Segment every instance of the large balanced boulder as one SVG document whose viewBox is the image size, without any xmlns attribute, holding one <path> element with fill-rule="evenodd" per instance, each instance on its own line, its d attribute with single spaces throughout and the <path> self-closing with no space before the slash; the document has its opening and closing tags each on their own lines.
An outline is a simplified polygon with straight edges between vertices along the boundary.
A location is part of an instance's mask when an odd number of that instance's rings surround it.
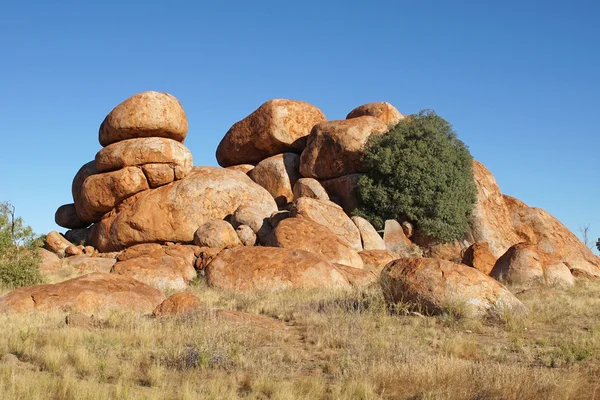
<svg viewBox="0 0 600 400">
<path fill-rule="evenodd" d="M 108 214 L 98 223 L 93 226 L 90 239 L 95 248 L 102 252 L 118 251 L 126 247 L 141 243 L 172 242 L 187 243 L 192 242 L 194 234 L 199 226 L 210 219 L 223 219 L 243 205 L 251 206 L 267 219 L 277 208 L 275 201 L 267 191 L 241 172 L 226 169 L 210 167 L 195 167 L 191 173 L 183 179 L 161 187 L 143 192 L 124 201 L 119 207 Z"/>
<path fill-rule="evenodd" d="M 388 126 L 376 118 L 369 116 L 364 116 L 346 120 L 341 120 L 322 122 L 314 126 L 308 138 L 306 147 L 302 153 L 300 163 L 300 173 L 305 177 L 310 177 L 321 180 L 331 179 L 345 175 L 361 172 L 361 160 L 365 144 L 371 135 L 384 133 L 388 131 Z"/>
<path fill-rule="evenodd" d="M 99 142 L 103 147 L 122 140 L 144 137 L 166 137 L 183 143 L 188 130 L 188 122 L 184 111 L 178 100 L 170 94 L 150 91 L 134 95 L 119 104 L 110 112 L 102 123 L 99 132 Z"/>
<path fill-rule="evenodd" d="M 474 268 L 444 260 L 425 258 L 403 258 L 390 262 L 381 273 L 380 280 L 387 300 L 392 303 L 403 302 L 409 303 L 418 309 L 433 313 L 456 312 L 469 316 L 486 314 L 493 315 L 499 315 L 505 312 L 511 312 L 517 314 L 523 314 L 527 312 L 525 306 L 509 291 L 497 281 Z"/>
<path fill-rule="evenodd" d="M 277 204 L 281 207 L 294 200 L 293 188 L 297 180 L 301 178 L 299 171 L 299 164 L 300 156 L 293 153 L 283 153 L 267 158 L 258 163 L 248 174 L 252 180 L 263 187 L 273 196 Z"/>
<path fill-rule="evenodd" d="M 79 229 L 86 228 L 90 223 L 80 219 L 73 203 L 60 206 L 57 210 L 55 214 L 55 223 L 60 226 L 69 229 Z"/>
<path fill-rule="evenodd" d="M 101 273 L 93 273 L 55 284 L 43 284 L 16 289 L 0 299 L 0 312 L 27 312 L 34 311 L 67 310 L 86 312 L 94 312 L 104 310 L 130 310 L 149 315 L 165 298 L 160 291 L 134 279 L 113 274 Z"/>
<path fill-rule="evenodd" d="M 338 238 L 334 233 L 324 226 L 310 220 L 299 218 L 289 218 L 280 222 L 274 230 L 267 241 L 268 246 L 309 251 L 320 255 L 331 263 L 347 265 L 359 269 L 363 269 L 363 263 L 358 253 L 345 242 Z"/>
<path fill-rule="evenodd" d="M 237 247 L 232 249 L 223 250 L 205 269 L 207 282 L 210 287 L 240 292 L 255 291 L 274 291 L 296 287 L 308 288 L 325 287 L 331 289 L 342 289 L 351 287 L 350 283 L 336 268 L 333 264 L 327 261 L 317 254 L 301 250 L 266 247 Z"/>
<path fill-rule="evenodd" d="M 354 109 L 347 115 L 346 119 L 350 119 L 365 116 L 372 116 L 380 120 L 390 128 L 391 128 L 398 124 L 401 120 L 405 118 L 394 106 L 387 102 L 375 102 L 371 103 L 365 104 Z"/>
<path fill-rule="evenodd" d="M 100 150 L 95 157 L 96 169 L 100 172 L 112 171 L 131 166 L 141 166 L 147 164 L 166 164 L 173 170 L 175 179 L 181 179 L 190 172 L 193 166 L 193 161 L 191 152 L 181 143 L 171 139 L 155 137 L 140 138 L 130 139 L 114 143 Z"/>
<path fill-rule="evenodd" d="M 231 127 L 218 146 L 216 156 L 219 165 L 226 167 L 241 164 L 255 164 L 268 157 L 287 152 L 301 153 L 306 144 L 306 138 L 315 124 L 325 121 L 325 117 L 321 111 L 314 106 L 305 102 L 281 99 L 275 99 L 266 102 L 251 114 Z"/>
<path fill-rule="evenodd" d="M 325 226 L 330 230 L 344 242 L 357 251 L 362 251 L 362 246 L 361 239 L 359 230 L 349 217 L 344 212 L 344 210 L 333 202 L 304 197 L 295 200 L 291 212 L 291 217 L 304 218 Z"/>
</svg>

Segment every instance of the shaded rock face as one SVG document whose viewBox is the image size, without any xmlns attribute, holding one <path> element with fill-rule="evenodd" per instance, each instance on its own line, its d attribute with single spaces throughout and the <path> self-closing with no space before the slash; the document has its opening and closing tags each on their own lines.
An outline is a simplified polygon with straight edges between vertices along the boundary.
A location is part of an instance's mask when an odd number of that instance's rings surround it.
<svg viewBox="0 0 600 400">
<path fill-rule="evenodd" d="M 301 176 L 324 180 L 361 172 L 361 160 L 363 153 L 363 149 L 369 137 L 374 134 L 381 134 L 388 131 L 388 127 L 378 119 L 370 116 L 364 116 L 346 120 L 342 120 L 322 122 L 314 126 L 308 138 L 306 147 L 302 153 L 300 163 Z"/>
<path fill-rule="evenodd" d="M 0 312 L 21 312 L 59 310 L 68 310 L 84 312 L 94 312 L 102 310 L 130 310 L 146 314 L 152 313 L 155 307 L 164 300 L 164 295 L 159 291 L 137 280 L 113 274 L 94 273 L 55 284 L 48 284 L 32 286 L 16 289 L 0 299 Z"/>
<path fill-rule="evenodd" d="M 60 226 L 69 229 L 80 229 L 85 228 L 89 226 L 89 222 L 83 221 L 80 219 L 73 203 L 60 206 L 57 210 L 55 214 L 55 223 Z"/>
<path fill-rule="evenodd" d="M 194 266 L 195 259 L 193 250 L 185 246 L 170 246 L 164 247 L 157 244 L 142 244 L 130 248 L 126 250 L 118 257 L 118 262 L 113 266 L 112 273 L 128 277 L 135 279 L 162 290 L 182 290 L 186 289 L 190 281 L 197 276 Z"/>
<path fill-rule="evenodd" d="M 388 250 L 365 250 L 358 253 L 363 261 L 364 265 L 364 269 L 373 272 L 378 276 L 386 265 L 392 261 L 403 257 L 396 253 L 392 252 Z"/>
<path fill-rule="evenodd" d="M 151 190 L 145 191 L 127 199 L 92 227 L 90 239 L 95 248 L 102 252 L 117 251 L 129 246 L 140 243 L 173 242 L 187 243 L 192 242 L 194 233 L 199 226 L 210 219 L 223 219 L 231 214 L 242 205 L 251 206 L 267 219 L 277 208 L 275 201 L 269 193 L 241 172 L 211 167 L 196 167 L 185 179 Z"/>
<path fill-rule="evenodd" d="M 191 153 L 183 144 L 171 139 L 156 137 L 145 137 L 126 140 L 111 144 L 98 152 L 95 159 L 96 165 L 96 169 L 100 172 L 112 171 L 132 166 L 141 166 L 147 164 L 165 164 L 172 169 L 175 179 L 181 179 L 187 175 L 191 170 L 193 166 L 193 161 Z"/>
<path fill-rule="evenodd" d="M 359 230 L 362 242 L 362 246 L 364 250 L 386 250 L 386 246 L 383 239 L 375 229 L 367 220 L 359 216 L 355 216 L 351 218 L 352 220 Z"/>
<path fill-rule="evenodd" d="M 275 99 L 266 102 L 251 114 L 231 127 L 218 146 L 216 156 L 219 165 L 226 167 L 241 164 L 255 164 L 268 157 L 286 152 L 301 153 L 306 144 L 306 138 L 314 125 L 325 120 L 323 113 L 317 108 L 305 102 L 281 99 Z"/>
<path fill-rule="evenodd" d="M 318 254 L 331 263 L 347 265 L 359 269 L 363 269 L 363 263 L 358 253 L 346 243 L 340 239 L 326 227 L 312 221 L 300 218 L 288 218 L 279 223 L 267 240 L 267 245 L 269 246 L 308 251 Z"/>
<path fill-rule="evenodd" d="M 236 229 L 236 233 L 243 246 L 254 246 L 257 240 L 257 236 L 249 226 L 241 224 Z"/>
<path fill-rule="evenodd" d="M 331 200 L 342 207 L 347 214 L 351 214 L 358 206 L 358 200 L 355 193 L 355 190 L 358 184 L 359 177 L 363 174 L 351 174 L 349 175 L 345 175 L 340 177 L 322 181 L 321 183 L 329 195 Z"/>
<path fill-rule="evenodd" d="M 99 132 L 99 141 L 102 146 L 107 146 L 113 143 L 128 139 L 144 137 L 163 137 L 183 142 L 187 134 L 188 124 L 184 110 L 178 100 L 170 94 L 150 91 L 134 95 L 119 104 L 110 112 L 102 123 Z"/>
<path fill-rule="evenodd" d="M 82 194 L 83 184 L 87 178 L 98 173 L 95 166 L 95 161 L 90 161 L 82 166 L 78 171 L 75 176 L 72 183 L 72 194 L 74 201 L 74 205 L 77 214 L 80 220 L 89 224 L 96 222 L 102 217 L 103 213 L 99 212 L 95 212 L 92 210 L 88 209 L 84 203 Z"/>
<path fill-rule="evenodd" d="M 459 311 L 467 315 L 498 315 L 505 311 L 510 311 L 517 314 L 523 314 L 527 312 L 526 308 L 519 300 L 497 281 L 473 268 L 443 260 L 424 258 L 404 258 L 390 262 L 382 271 L 380 280 L 387 300 L 394 303 L 402 301 L 411 303 L 417 308 L 424 309 L 432 313 Z"/>
<path fill-rule="evenodd" d="M 320 182 L 315 179 L 311 178 L 301 178 L 293 185 L 293 195 L 295 200 L 301 197 L 306 197 L 318 199 L 323 200 L 329 200 L 329 197 L 326 191 L 323 187 Z"/>
<path fill-rule="evenodd" d="M 164 316 L 187 315 L 198 312 L 201 308 L 201 303 L 199 298 L 193 294 L 188 292 L 174 293 L 159 305 L 156 308 L 153 313 L 156 316 Z"/>
<path fill-rule="evenodd" d="M 476 242 L 467 249 L 464 254 L 462 259 L 462 263 L 474 268 L 487 275 L 489 275 L 493 268 L 497 260 L 495 256 L 491 253 L 488 242 Z"/>
<path fill-rule="evenodd" d="M 262 210 L 252 206 L 242 205 L 236 209 L 231 218 L 231 223 L 236 230 L 240 225 L 245 225 L 251 228 L 260 243 L 264 243 L 267 236 L 272 232 L 272 226 L 270 222 L 270 216 L 267 218 Z M 271 215 L 278 213 L 276 209 Z"/>
<path fill-rule="evenodd" d="M 201 247 L 222 248 L 229 248 L 239 246 L 243 245 L 242 244 L 231 224 L 227 221 L 215 219 L 211 219 L 200 226 L 194 234 L 194 244 Z"/>
<path fill-rule="evenodd" d="M 350 283 L 332 264 L 316 254 L 300 250 L 266 247 L 238 247 L 231 249 L 223 250 L 205 269 L 208 286 L 220 289 L 244 292 L 249 291 L 276 291 L 284 289 L 300 287 L 307 288 L 325 287 L 333 289 L 345 289 L 350 288 Z"/>
<path fill-rule="evenodd" d="M 291 216 L 295 218 L 304 218 L 325 226 L 344 242 L 356 251 L 362 251 L 362 246 L 361 239 L 359 230 L 349 217 L 343 212 L 342 208 L 332 202 L 303 197 L 294 201 L 291 211 Z"/>
<path fill-rule="evenodd" d="M 267 190 L 273 197 L 276 201 L 277 205 L 281 207 L 294 200 L 293 188 L 297 180 L 301 178 L 299 171 L 299 155 L 292 153 L 285 153 L 273 156 L 263 160 L 257 164 L 255 168 L 250 171 L 248 175 L 252 180 Z"/>
<path fill-rule="evenodd" d="M 356 118 L 363 116 L 371 116 L 380 120 L 388 126 L 388 128 L 391 128 L 398 124 L 401 120 L 405 118 L 394 106 L 386 102 L 374 102 L 372 103 L 364 104 L 354 109 L 347 115 L 346 119 Z"/>
</svg>

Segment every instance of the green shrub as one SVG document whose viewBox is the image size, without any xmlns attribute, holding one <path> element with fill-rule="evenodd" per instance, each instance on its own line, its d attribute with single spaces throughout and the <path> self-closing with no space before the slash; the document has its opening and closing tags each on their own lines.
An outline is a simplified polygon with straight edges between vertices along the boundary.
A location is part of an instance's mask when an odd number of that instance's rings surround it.
<svg viewBox="0 0 600 400">
<path fill-rule="evenodd" d="M 468 231 L 468 219 L 476 201 L 476 187 L 474 181 L 471 155 L 466 145 L 458 139 L 451 125 L 433 111 L 424 110 L 403 120 L 387 134 L 372 136 L 366 146 L 362 164 L 365 174 L 359 179 L 356 192 L 359 205 L 355 213 L 368 219 L 378 228 L 382 228 L 386 219 L 408 220 L 413 223 L 417 234 L 442 243 L 463 238 Z"/>
<path fill-rule="evenodd" d="M 600 251 L 600 239 L 599 237 L 596 243 L 596 246 L 599 251 Z"/>
</svg>

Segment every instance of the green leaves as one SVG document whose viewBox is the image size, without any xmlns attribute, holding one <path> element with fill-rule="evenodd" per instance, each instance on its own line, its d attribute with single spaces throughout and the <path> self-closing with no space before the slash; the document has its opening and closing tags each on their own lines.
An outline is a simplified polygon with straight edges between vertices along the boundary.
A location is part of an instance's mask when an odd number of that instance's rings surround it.
<svg viewBox="0 0 600 400">
<path fill-rule="evenodd" d="M 355 213 L 368 219 L 377 227 L 381 229 L 386 219 L 410 220 L 419 234 L 441 242 L 447 242 L 463 238 L 468 230 L 468 219 L 476 200 L 476 188 L 474 182 L 471 156 L 466 145 L 458 139 L 451 125 L 431 110 L 425 110 L 402 121 L 387 134 L 373 136 L 367 144 L 363 158 L 363 169 L 366 174 L 359 179 L 356 194 L 360 204 Z"/>
</svg>

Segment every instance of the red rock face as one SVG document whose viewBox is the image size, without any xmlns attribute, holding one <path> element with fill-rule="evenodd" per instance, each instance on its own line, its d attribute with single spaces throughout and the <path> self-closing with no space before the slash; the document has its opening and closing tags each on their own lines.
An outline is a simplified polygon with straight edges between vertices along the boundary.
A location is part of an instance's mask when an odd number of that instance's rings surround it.
<svg viewBox="0 0 600 400">
<path fill-rule="evenodd" d="M 155 308 L 153 315 L 158 316 L 165 316 L 186 315 L 198 312 L 201 308 L 201 303 L 199 298 L 191 293 L 187 292 L 180 292 L 172 295 Z"/>
<path fill-rule="evenodd" d="M 387 264 L 397 259 L 402 258 L 399 254 L 392 252 L 388 250 L 366 250 L 359 252 L 359 254 L 363 261 L 364 265 L 364 269 L 374 272 L 378 276 Z"/>
<path fill-rule="evenodd" d="M 230 248 L 243 245 L 242 244 L 236 232 L 230 223 L 223 220 L 211 219 L 200 226 L 194 235 L 194 244 L 201 247 L 222 248 Z"/>
<path fill-rule="evenodd" d="M 32 286 L 17 289 L 0 299 L 0 312 L 21 312 L 59 310 L 68 310 L 86 312 L 94 312 L 102 310 L 130 310 L 150 314 L 164 299 L 164 295 L 159 291 L 137 280 L 112 274 L 94 273 L 59 283 Z"/>
<path fill-rule="evenodd" d="M 346 119 L 350 119 L 365 116 L 372 116 L 380 120 L 390 128 L 391 128 L 398 124 L 401 120 L 405 118 L 394 106 L 386 102 L 375 102 L 362 105 L 354 109 L 347 115 Z"/>
<path fill-rule="evenodd" d="M 292 153 L 284 153 L 267 158 L 258 163 L 248 174 L 252 180 L 267 190 L 274 198 L 278 206 L 282 207 L 294 200 L 293 190 L 292 189 L 299 178 L 301 178 L 299 171 L 299 155 Z"/>
<path fill-rule="evenodd" d="M 306 147 L 302 153 L 300 163 L 300 172 L 302 176 L 325 180 L 356 173 L 361 172 L 361 161 L 364 147 L 369 137 L 374 134 L 381 134 L 388 131 L 388 127 L 378 119 L 370 116 L 365 116 L 346 120 L 342 120 L 322 122 L 314 126 L 308 138 Z"/>
<path fill-rule="evenodd" d="M 356 268 L 346 265 L 339 264 L 335 264 L 336 269 L 348 280 L 353 287 L 358 288 L 363 288 L 377 283 L 378 277 L 374 272 L 363 269 Z"/>
<path fill-rule="evenodd" d="M 356 251 L 347 244 L 341 240 L 332 232 L 324 226 L 308 220 L 300 218 L 289 218 L 280 222 L 274 230 L 267 241 L 268 246 L 302 250 L 315 253 L 332 263 L 347 265 L 355 268 L 362 269 L 363 265 L 362 260 Z"/>
<path fill-rule="evenodd" d="M 489 275 L 493 268 L 497 260 L 497 258 L 491 253 L 488 242 L 477 242 L 470 246 L 465 252 L 462 259 L 462 263 L 472 267 L 487 275 Z"/>
<path fill-rule="evenodd" d="M 184 110 L 178 100 L 170 94 L 150 91 L 134 95 L 122 102 L 109 113 L 101 125 L 99 132 L 99 142 L 103 147 L 122 140 L 144 137 L 166 137 L 183 143 L 189 128 Z"/>
<path fill-rule="evenodd" d="M 266 247 L 236 247 L 236 248 L 224 250 L 205 268 L 208 285 L 215 288 L 234 291 L 276 291 L 284 289 L 301 287 L 306 288 L 326 287 L 333 289 L 346 289 L 351 287 L 350 283 L 332 264 L 316 254 L 300 250 Z"/>
<path fill-rule="evenodd" d="M 289 152 L 298 153 L 302 152 L 306 144 L 306 138 L 314 125 L 325 120 L 323 113 L 317 108 L 305 102 L 281 99 L 269 100 L 247 117 L 233 125 L 222 140 L 217 148 L 216 157 L 220 166 L 227 167 L 239 164 L 254 164 L 273 155 Z"/>
<path fill-rule="evenodd" d="M 331 200 L 342 207 L 346 213 L 350 215 L 355 210 L 358 205 L 358 201 L 354 192 L 358 184 L 358 180 L 362 174 L 351 174 L 349 175 L 345 175 L 340 177 L 322 181 L 321 183 L 329 195 Z"/>
<path fill-rule="evenodd" d="M 380 280 L 388 301 L 395 302 L 403 301 L 408 302 L 419 308 L 435 313 L 459 310 L 469 315 L 497 314 L 507 310 L 518 313 L 525 313 L 527 308 L 502 285 L 492 278 L 471 267 L 442 260 L 426 258 L 403 258 L 391 262 L 382 271 Z"/>
</svg>

